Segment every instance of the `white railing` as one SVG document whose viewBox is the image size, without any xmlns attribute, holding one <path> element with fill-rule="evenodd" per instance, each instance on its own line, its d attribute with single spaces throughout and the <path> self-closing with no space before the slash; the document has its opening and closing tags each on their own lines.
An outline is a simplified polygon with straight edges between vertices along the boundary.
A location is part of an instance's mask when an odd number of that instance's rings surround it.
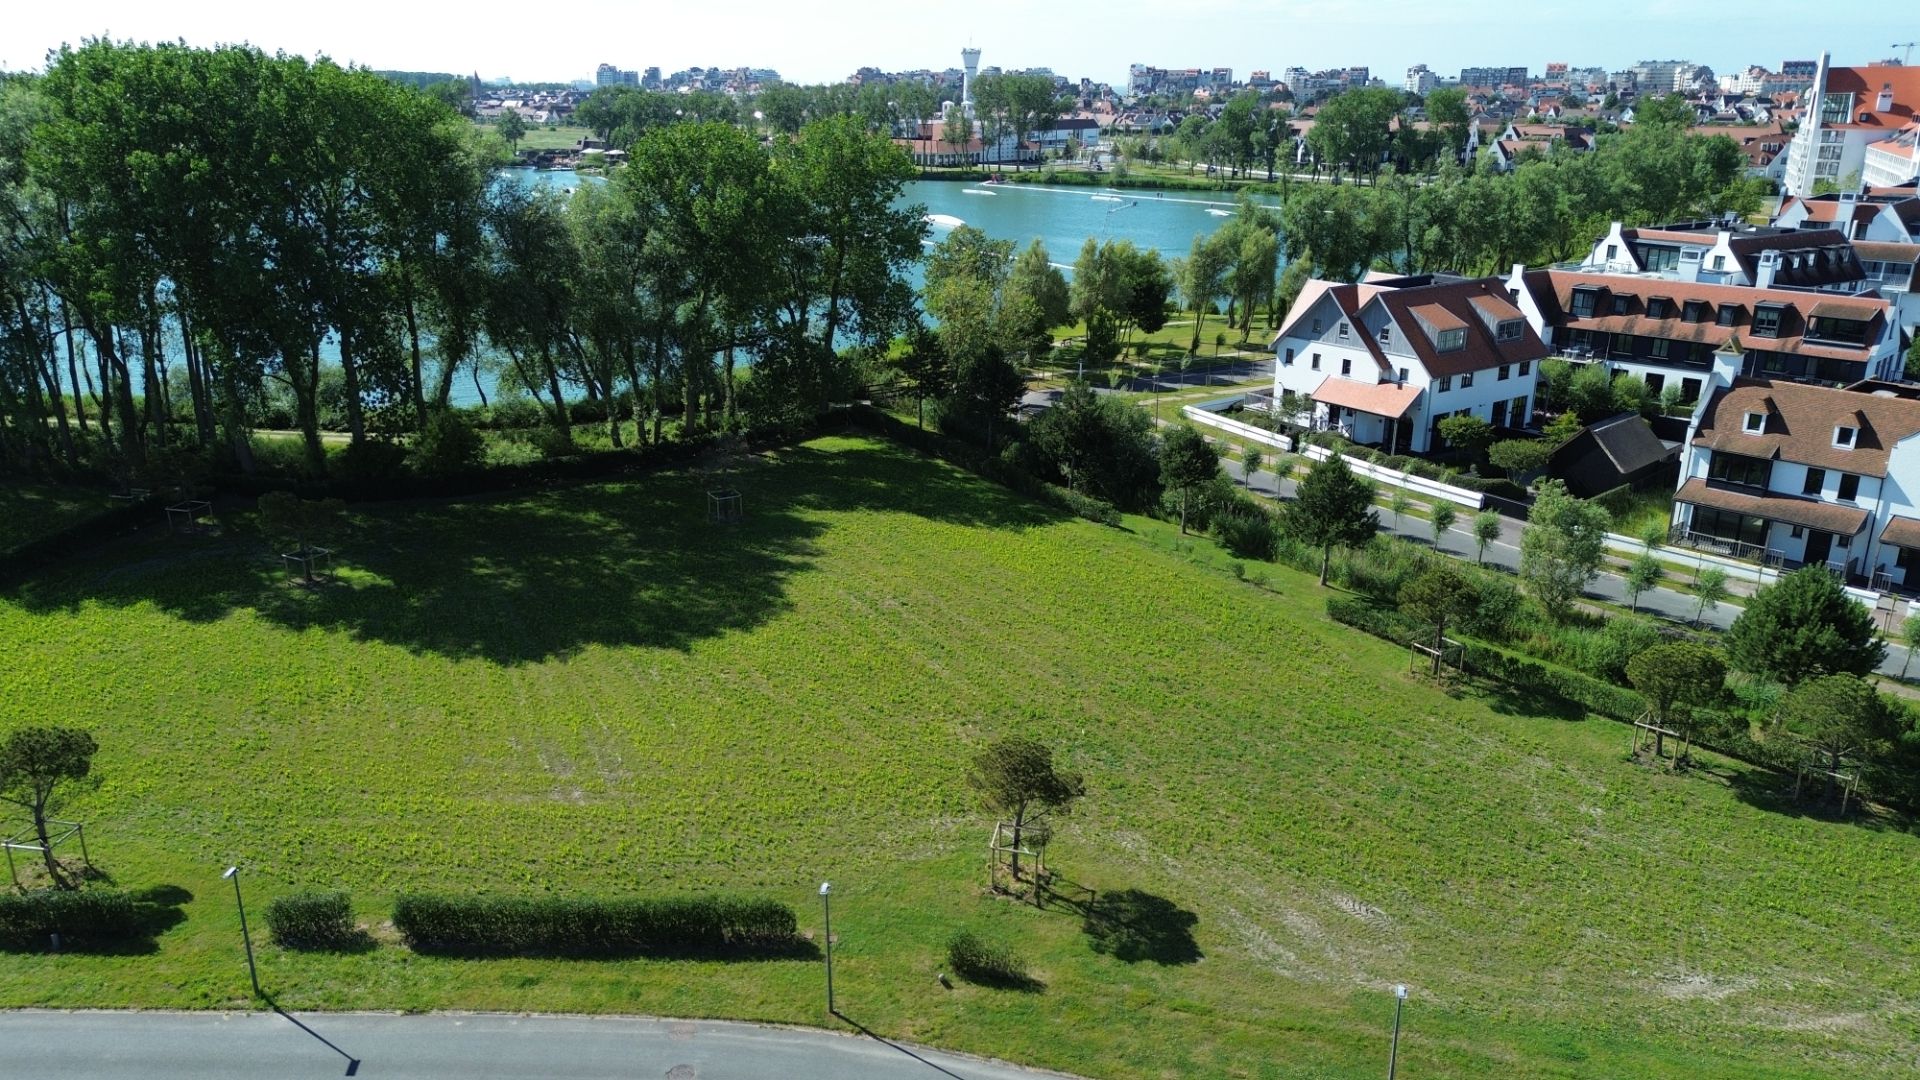
<svg viewBox="0 0 1920 1080">
<path fill-rule="evenodd" d="M 1219 415 L 1213 410 L 1219 403 L 1209 403 L 1198 406 L 1189 405 L 1182 408 L 1182 415 L 1193 421 L 1284 452 L 1293 451 L 1293 441 L 1290 437 Z"/>
<path fill-rule="evenodd" d="M 1342 458 L 1355 473 L 1383 484 L 1402 489 L 1412 494 L 1447 501 L 1478 511 L 1484 504 L 1484 495 L 1480 492 L 1443 483 L 1385 467 L 1343 453 Z M 1323 461 L 1332 457 L 1334 452 L 1324 447 L 1309 444 L 1302 447 L 1301 453 L 1312 460 Z"/>
</svg>

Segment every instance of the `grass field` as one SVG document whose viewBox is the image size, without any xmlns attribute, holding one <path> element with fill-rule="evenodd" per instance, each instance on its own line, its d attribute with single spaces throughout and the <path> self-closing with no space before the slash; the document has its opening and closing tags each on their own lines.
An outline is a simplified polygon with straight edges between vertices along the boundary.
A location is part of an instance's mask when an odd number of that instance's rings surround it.
<svg viewBox="0 0 1920 1080">
<path fill-rule="evenodd" d="M 110 508 L 110 503 L 104 492 L 77 487 L 52 485 L 14 486 L 0 485 L 0 553 L 81 522 Z"/>
<path fill-rule="evenodd" d="M 395 890 L 414 888 L 661 894 L 720 887 L 788 899 L 817 930 L 816 883 L 833 880 L 839 1007 L 879 1032 L 1101 1077 L 1376 1077 L 1383 1069 L 1392 982 L 1412 985 L 1400 1066 L 1407 1077 L 1790 1077 L 1906 1075 L 1916 1051 L 1915 837 L 1770 810 L 1764 781 L 1729 763 L 1683 778 L 1628 765 L 1624 729 L 1500 695 L 1451 697 L 1407 677 L 1404 653 L 1328 621 L 1310 577 L 1266 567 L 1277 593 L 1235 581 L 1159 523 L 1130 519 L 1127 532 L 1062 518 L 963 474 L 864 439 L 822 439 L 760 460 L 737 476 L 749 521 L 733 531 L 707 525 L 699 481 L 680 475 L 468 503 L 378 507 L 361 515 L 342 583 L 310 592 L 283 584 L 242 521 L 209 538 L 132 537 L 0 602 L 0 723 L 81 722 L 99 737 L 101 786 L 78 803 L 94 858 L 127 887 L 168 887 L 185 918 L 144 954 L 5 957 L 0 1005 L 237 1007 L 247 980 L 224 866 L 243 863 L 252 906 L 290 887 L 348 887 L 375 931 Z M 287 1008 L 480 1009 L 715 1015 L 825 1025 L 819 962 L 465 960 L 421 957 L 386 943 L 364 954 L 308 955 L 261 949 L 261 979 Z M 1042 737 L 1086 775 L 1090 796 L 1057 836 L 1049 862 L 1082 887 L 1145 890 L 1195 918 L 1159 921 L 1168 961 L 1127 962 L 1091 951 L 1071 911 L 1026 908 L 981 895 L 988 827 L 961 780 L 970 748 L 1011 731 Z M 944 940 L 964 927 L 1013 946 L 1045 988 L 1035 994 L 938 985 Z"/>
</svg>

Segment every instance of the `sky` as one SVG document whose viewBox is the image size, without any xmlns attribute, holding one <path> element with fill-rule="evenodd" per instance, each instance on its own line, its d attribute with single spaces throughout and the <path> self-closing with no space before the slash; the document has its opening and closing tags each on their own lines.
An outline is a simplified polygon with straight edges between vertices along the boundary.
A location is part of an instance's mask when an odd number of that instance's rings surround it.
<svg viewBox="0 0 1920 1080">
<path fill-rule="evenodd" d="M 623 68 L 773 67 L 789 82 L 838 82 L 863 65 L 895 70 L 955 68 L 968 41 L 983 49 L 982 66 L 1049 67 L 1057 74 L 1122 84 L 1133 61 L 1160 67 L 1231 67 L 1242 80 L 1250 70 L 1363 65 L 1396 86 L 1416 61 L 1450 78 L 1464 66 L 1525 66 L 1537 75 L 1552 60 L 1617 69 L 1641 59 L 1686 59 L 1725 72 L 1831 52 L 1837 65 L 1901 55 L 1890 39 L 1920 36 L 1920 26 L 1893 16 L 1908 0 L 1747 0 L 1731 5 L 1678 3 L 1673 0 L 1609 0 L 1603 6 L 1562 2 L 1471 8 L 1430 0 L 1105 0 L 1098 4 L 996 0 L 935 4 L 906 0 L 727 0 L 718 4 L 597 0 L 510 4 L 343 0 L 314 4 L 221 0 L 76 0 L 17 3 L 0 21 L 0 69 L 40 69 L 48 50 L 94 36 L 147 41 L 181 39 L 198 46 L 243 41 L 263 48 L 386 69 L 441 71 L 532 81 L 586 80 L 601 61 Z"/>
</svg>

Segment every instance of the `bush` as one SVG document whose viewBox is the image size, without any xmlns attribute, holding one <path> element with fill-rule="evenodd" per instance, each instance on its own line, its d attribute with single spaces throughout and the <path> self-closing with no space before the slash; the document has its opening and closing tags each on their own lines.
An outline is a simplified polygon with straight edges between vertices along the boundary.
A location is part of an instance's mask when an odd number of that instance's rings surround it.
<svg viewBox="0 0 1920 1080">
<path fill-rule="evenodd" d="M 1416 640 L 1430 640 L 1431 633 L 1429 628 L 1402 614 L 1395 608 L 1383 605 L 1358 597 L 1330 596 L 1325 603 L 1328 616 L 1336 621 L 1401 645 L 1409 645 Z"/>
<path fill-rule="evenodd" d="M 368 439 L 358 444 L 350 444 L 337 454 L 329 456 L 329 472 L 339 479 L 348 481 L 365 480 L 385 480 L 401 475 L 405 469 L 406 450 L 398 444 L 378 439 Z"/>
<path fill-rule="evenodd" d="M 1048 484 L 1041 489 L 1040 496 L 1044 501 L 1087 520 L 1117 528 L 1121 523 L 1120 512 L 1110 503 L 1063 487 Z"/>
<path fill-rule="evenodd" d="M 1228 551 L 1241 558 L 1269 561 L 1276 555 L 1280 530 L 1272 515 L 1257 506 L 1250 505 L 1236 508 L 1217 515 L 1212 522 L 1213 530 L 1221 543 Z"/>
<path fill-rule="evenodd" d="M 410 948 L 423 952 L 511 956 L 596 956 L 771 955 L 793 951 L 798 944 L 796 917 L 791 908 L 775 901 L 714 896 L 660 899 L 413 895 L 402 895 L 395 901 L 392 922 Z"/>
<path fill-rule="evenodd" d="M 50 947 L 51 934 L 60 933 L 63 947 L 115 942 L 143 935 L 146 926 L 137 905 L 128 894 L 117 890 L 87 889 L 78 891 L 45 890 L 19 894 L 0 894 L 0 948 L 15 950 L 42 950 Z"/>
<path fill-rule="evenodd" d="M 947 963 L 956 976 L 974 984 L 992 986 L 1021 986 L 1031 982 L 1023 963 L 1004 945 L 984 941 L 970 931 L 962 931 L 952 936 L 947 945 Z"/>
<path fill-rule="evenodd" d="M 348 948 L 361 941 L 362 935 L 353 924 L 349 894 L 343 891 L 309 891 L 274 898 L 266 907 L 265 918 L 271 940 L 284 948 L 318 950 Z"/>
<path fill-rule="evenodd" d="M 411 463 L 416 472 L 431 476 L 447 475 L 473 469 L 482 461 L 486 448 L 479 434 L 459 413 L 442 409 L 430 416 L 424 429 L 416 438 L 412 446 Z"/>
<path fill-rule="evenodd" d="M 1645 700 L 1637 693 L 1580 673 L 1515 656 L 1492 647 L 1470 642 L 1465 647 L 1465 662 L 1470 672 L 1502 682 L 1523 693 L 1548 694 L 1580 706 L 1590 712 L 1617 720 L 1633 721 L 1645 711 Z"/>
</svg>

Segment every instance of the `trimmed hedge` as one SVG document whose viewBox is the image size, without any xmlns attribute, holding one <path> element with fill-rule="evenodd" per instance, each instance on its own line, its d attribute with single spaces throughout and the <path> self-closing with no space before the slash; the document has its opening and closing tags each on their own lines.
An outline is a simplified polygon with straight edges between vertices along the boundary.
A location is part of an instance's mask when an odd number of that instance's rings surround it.
<svg viewBox="0 0 1920 1080">
<path fill-rule="evenodd" d="M 265 919 L 274 944 L 291 949 L 322 950 L 346 948 L 356 944 L 361 938 L 353 923 L 350 896 L 345 891 L 311 891 L 276 897 L 266 906 Z"/>
<path fill-rule="evenodd" d="M 802 950 L 793 909 L 775 901 L 715 896 L 661 899 L 414 895 L 401 895 L 394 904 L 392 922 L 410 948 L 420 952 L 510 956 L 589 956 L 780 955 Z"/>
<path fill-rule="evenodd" d="M 989 986 L 1020 986 L 1029 982 L 1030 978 L 1020 960 L 1004 945 L 984 941 L 970 931 L 960 931 L 950 939 L 947 946 L 947 963 L 954 973 L 967 982 Z"/>
<path fill-rule="evenodd" d="M 0 894 L 0 949 L 41 951 L 50 947 L 50 935 L 60 933 L 63 947 L 105 944 L 139 937 L 147 932 L 147 925 L 137 905 L 127 893 L 116 890 L 88 889 L 79 891 L 45 890 L 19 894 Z"/>
</svg>

